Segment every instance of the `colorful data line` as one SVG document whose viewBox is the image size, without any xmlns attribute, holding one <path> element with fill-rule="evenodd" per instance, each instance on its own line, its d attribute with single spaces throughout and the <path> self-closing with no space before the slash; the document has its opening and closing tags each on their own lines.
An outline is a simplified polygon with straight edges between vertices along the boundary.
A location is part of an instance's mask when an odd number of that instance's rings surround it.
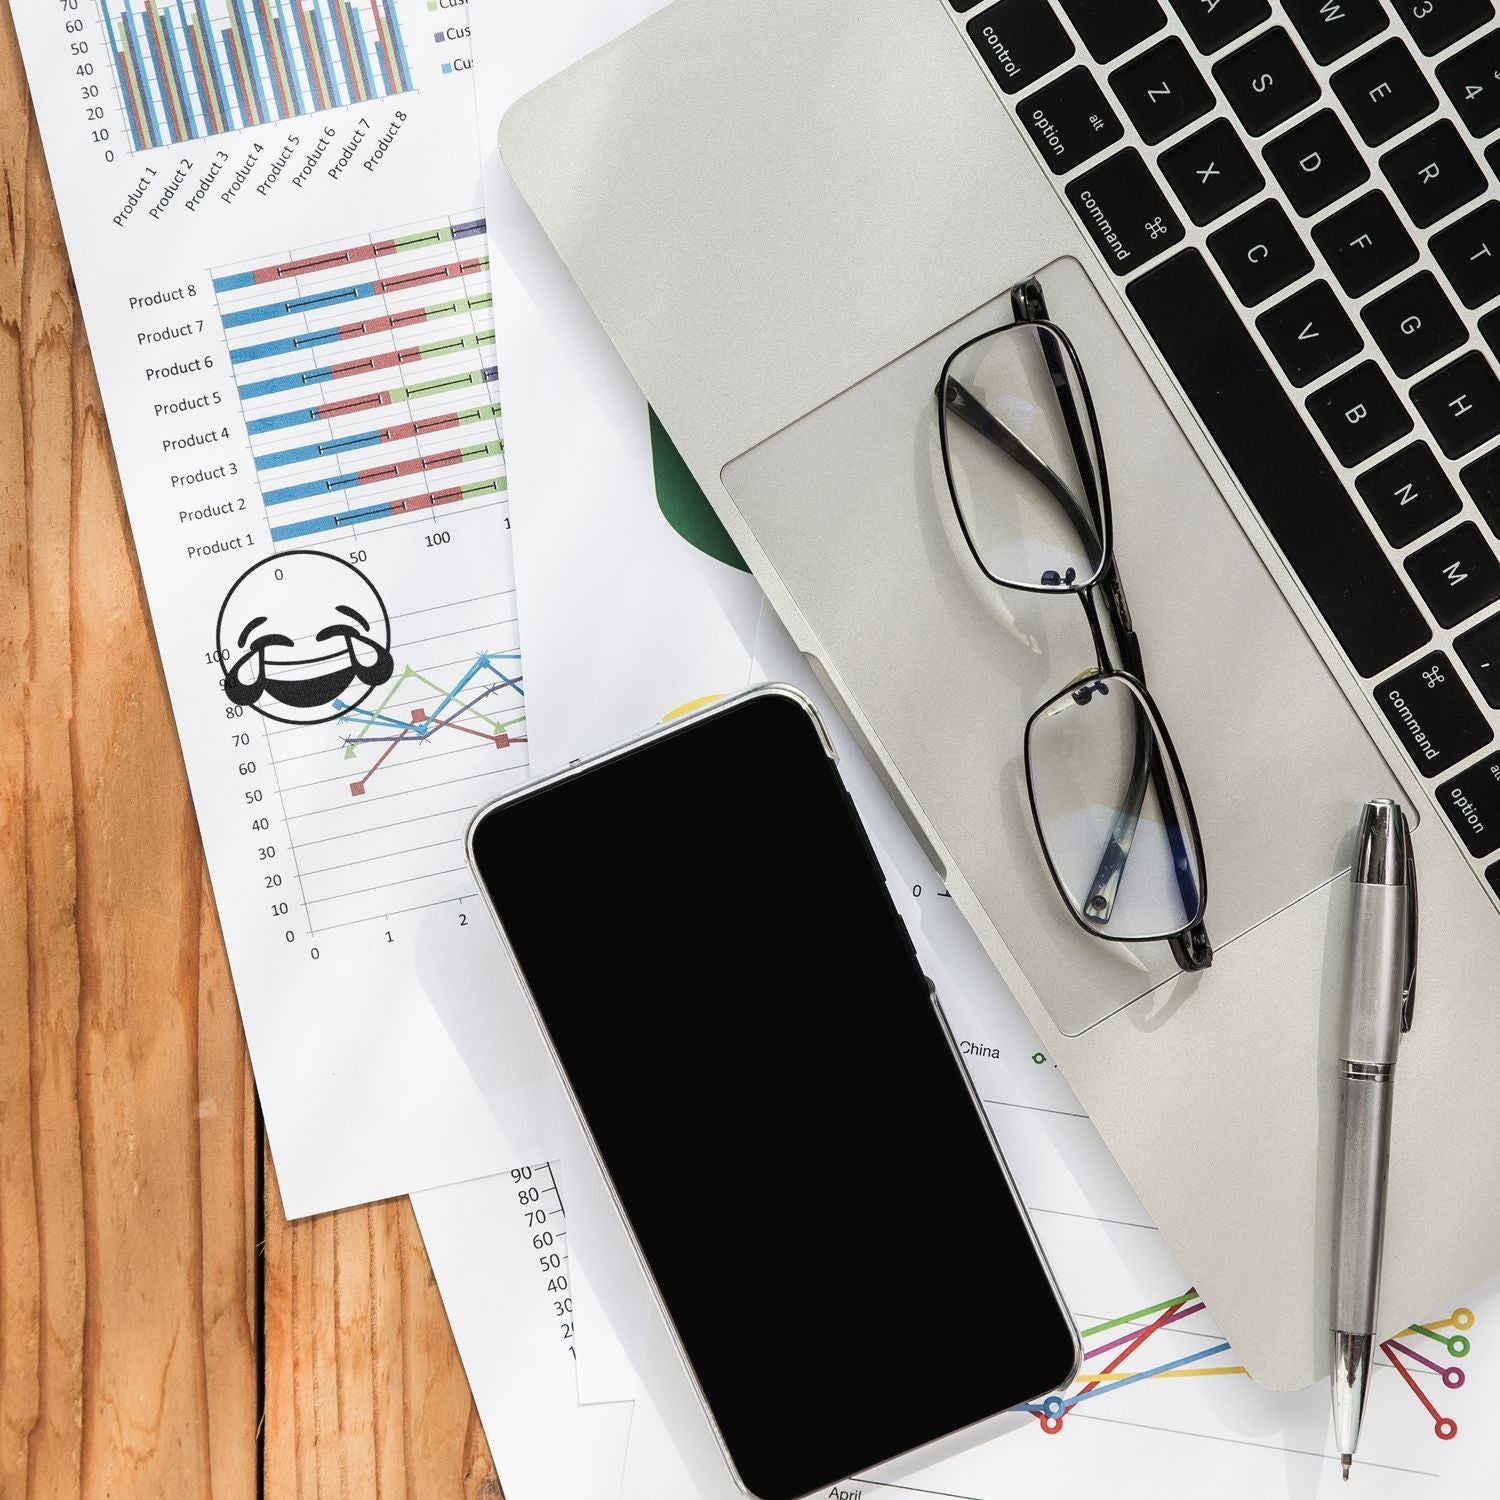
<svg viewBox="0 0 1500 1500">
<path fill-rule="evenodd" d="M 438 682 L 408 666 L 396 676 L 381 702 L 373 708 L 350 709 L 338 722 L 344 729 L 345 760 L 355 759 L 362 747 L 379 745 L 384 747 L 365 773 L 348 785 L 351 796 L 364 796 L 369 782 L 401 746 L 429 743 L 444 730 L 484 740 L 501 749 L 528 741 L 526 734 L 514 732 L 525 723 L 525 711 L 505 717 L 481 710 L 481 704 L 491 708 L 518 701 L 525 703 L 521 674 L 499 664 L 520 662 L 519 652 L 482 652 L 451 687 L 444 689 Z M 412 707 L 398 712 L 391 707 L 400 693 L 415 684 L 426 688 L 439 699 L 434 707 Z M 490 700 L 499 698 L 500 705 L 490 704 Z"/>
<path fill-rule="evenodd" d="M 1123 1327 L 1131 1331 L 1084 1349 L 1084 1364 L 1118 1350 L 1102 1369 L 1080 1372 L 1068 1394 L 1055 1394 L 1020 1408 L 1035 1416 L 1043 1431 L 1053 1436 L 1062 1431 L 1066 1415 L 1082 1403 L 1144 1381 L 1246 1375 L 1243 1365 L 1207 1363 L 1230 1350 L 1227 1341 L 1212 1342 L 1189 1354 L 1136 1370 L 1120 1368 L 1158 1332 L 1206 1310 L 1192 1289 L 1178 1296 L 1125 1314 L 1081 1331 L 1084 1343 Z M 1436 1437 L 1447 1442 L 1458 1434 L 1457 1420 L 1442 1414 L 1414 1376 L 1413 1369 L 1419 1366 L 1437 1375 L 1446 1389 L 1455 1390 L 1465 1385 L 1465 1372 L 1455 1365 L 1446 1365 L 1402 1341 L 1409 1336 L 1424 1337 L 1441 1345 L 1452 1359 L 1463 1359 L 1472 1347 L 1466 1331 L 1473 1326 L 1474 1314 L 1467 1308 L 1458 1308 L 1451 1318 L 1407 1329 L 1400 1339 L 1387 1340 L 1380 1348 L 1432 1421 Z M 1459 1331 L 1449 1336 L 1440 1331 L 1451 1328 Z"/>
<path fill-rule="evenodd" d="M 98 0 L 133 143 L 137 150 L 206 138 L 240 128 L 408 92 L 414 85 L 394 0 L 133 0 Z"/>
</svg>

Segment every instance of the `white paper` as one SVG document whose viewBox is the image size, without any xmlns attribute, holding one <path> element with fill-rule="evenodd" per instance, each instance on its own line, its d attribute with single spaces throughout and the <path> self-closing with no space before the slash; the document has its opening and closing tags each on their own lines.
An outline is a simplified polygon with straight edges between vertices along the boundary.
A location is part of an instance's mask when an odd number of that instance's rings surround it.
<svg viewBox="0 0 1500 1500">
<path fill-rule="evenodd" d="M 566 1243 L 566 1216 L 552 1164 L 542 1163 L 482 1181 L 412 1195 L 412 1201 L 507 1500 L 612 1500 L 619 1490 L 632 1416 L 631 1403 L 580 1405 L 576 1399 L 571 1301 L 572 1280 Z"/>
<path fill-rule="evenodd" d="M 548 1154 L 535 1091 L 551 1078 L 464 865 L 460 836 L 473 809 L 526 776 L 525 686 L 511 560 L 464 0 L 40 0 L 13 8 L 82 302 L 287 1211 L 294 1216 L 488 1172 Z M 372 600 L 343 564 L 358 566 L 379 594 L 391 626 L 372 620 L 347 649 L 364 673 L 307 708 L 281 704 L 260 676 L 323 676 L 323 668 L 286 665 L 346 649 L 310 639 L 325 625 L 355 626 L 335 606 Z M 280 632 L 297 644 L 244 652 L 239 632 L 266 609 L 221 606 L 239 576 L 273 551 L 314 550 L 341 562 L 299 561 L 249 642 Z M 231 703 L 218 679 L 232 670 L 257 702 Z M 261 716 L 264 709 L 334 718 L 296 727 Z"/>
</svg>

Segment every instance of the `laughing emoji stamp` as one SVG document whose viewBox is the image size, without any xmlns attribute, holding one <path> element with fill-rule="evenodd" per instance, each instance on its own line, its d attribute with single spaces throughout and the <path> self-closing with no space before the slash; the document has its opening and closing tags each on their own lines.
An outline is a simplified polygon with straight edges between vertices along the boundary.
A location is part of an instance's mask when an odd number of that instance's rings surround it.
<svg viewBox="0 0 1500 1500">
<path fill-rule="evenodd" d="M 270 719 L 289 724 L 313 724 L 332 721 L 357 706 L 393 675 L 389 616 L 377 589 L 358 568 L 332 555 L 315 551 L 291 551 L 268 558 L 244 572 L 225 598 L 218 617 L 216 643 L 224 672 L 224 691 L 233 704 L 250 708 Z"/>
</svg>

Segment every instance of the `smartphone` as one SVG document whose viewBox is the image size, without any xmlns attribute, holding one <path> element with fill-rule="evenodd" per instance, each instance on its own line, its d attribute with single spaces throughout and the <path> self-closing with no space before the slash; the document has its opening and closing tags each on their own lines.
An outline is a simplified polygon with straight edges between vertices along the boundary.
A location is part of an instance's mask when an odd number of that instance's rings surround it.
<svg viewBox="0 0 1500 1500">
<path fill-rule="evenodd" d="M 469 832 L 469 857 L 737 1484 L 759 1500 L 795 1500 L 1070 1383 L 1081 1360 L 1077 1334 L 839 772 L 835 752 L 810 703 L 792 688 L 772 685 L 753 690 L 518 791 L 478 813 Z"/>
</svg>

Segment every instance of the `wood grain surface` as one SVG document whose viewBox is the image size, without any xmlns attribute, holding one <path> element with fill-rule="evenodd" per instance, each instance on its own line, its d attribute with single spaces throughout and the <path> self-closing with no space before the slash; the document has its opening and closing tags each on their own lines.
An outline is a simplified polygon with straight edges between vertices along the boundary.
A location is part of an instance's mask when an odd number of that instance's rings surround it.
<svg viewBox="0 0 1500 1500">
<path fill-rule="evenodd" d="M 497 1500 L 501 1494 L 409 1205 L 403 1200 L 293 1224 L 284 1221 L 259 1123 L 248 1061 L 98 391 L 8 9 L 0 6 L 0 182 L 5 243 L 0 275 L 0 693 L 7 719 L 0 751 L 0 1500 L 434 1497 Z"/>
</svg>

